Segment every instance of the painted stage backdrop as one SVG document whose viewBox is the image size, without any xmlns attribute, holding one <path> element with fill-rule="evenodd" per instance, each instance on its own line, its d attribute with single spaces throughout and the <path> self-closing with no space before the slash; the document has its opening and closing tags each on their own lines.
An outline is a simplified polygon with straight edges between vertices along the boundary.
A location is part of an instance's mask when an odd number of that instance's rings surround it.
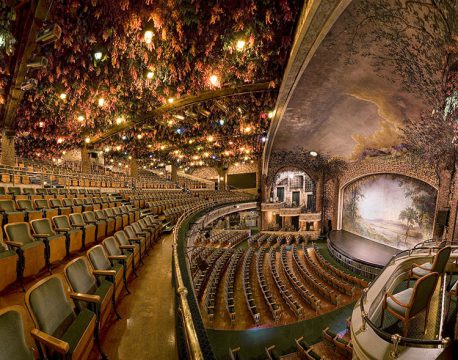
<svg viewBox="0 0 458 360">
<path fill-rule="evenodd" d="M 342 229 L 373 240 L 386 245 L 401 249 L 406 249 L 432 237 L 432 232 L 437 191 L 432 186 L 413 178 L 395 174 L 378 174 L 361 178 L 350 184 L 344 189 L 343 200 Z"/>
</svg>

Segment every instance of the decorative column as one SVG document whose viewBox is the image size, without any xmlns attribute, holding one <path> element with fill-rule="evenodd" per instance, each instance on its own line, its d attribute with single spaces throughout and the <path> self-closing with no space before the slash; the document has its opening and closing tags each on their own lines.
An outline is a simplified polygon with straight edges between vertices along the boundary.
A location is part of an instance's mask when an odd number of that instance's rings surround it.
<svg viewBox="0 0 458 360">
<path fill-rule="evenodd" d="M 138 178 L 138 166 L 137 159 L 136 159 L 133 157 L 129 160 L 130 176 L 134 178 Z"/>
<path fill-rule="evenodd" d="M 223 167 L 217 167 L 218 177 L 218 182 L 219 186 L 218 190 L 222 191 L 225 190 L 226 190 L 227 176 L 227 172 L 228 172 L 227 168 Z"/>
<path fill-rule="evenodd" d="M 91 173 L 91 161 L 88 149 L 86 146 L 82 146 L 84 147 L 81 150 L 81 169 L 82 173 L 89 174 Z"/>
<path fill-rule="evenodd" d="M 173 182 L 177 182 L 178 178 L 177 172 L 177 168 L 176 164 L 172 164 L 171 167 L 171 179 Z"/>
<path fill-rule="evenodd" d="M 2 157 L 1 161 L 3 165 L 11 166 L 15 166 L 15 133 L 12 129 L 5 128 L 2 133 Z"/>
</svg>

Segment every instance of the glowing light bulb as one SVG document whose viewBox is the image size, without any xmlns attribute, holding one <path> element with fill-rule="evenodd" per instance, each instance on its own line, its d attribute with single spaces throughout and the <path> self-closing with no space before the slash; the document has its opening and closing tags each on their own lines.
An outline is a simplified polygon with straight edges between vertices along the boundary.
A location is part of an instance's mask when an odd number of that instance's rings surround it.
<svg viewBox="0 0 458 360">
<path fill-rule="evenodd" d="M 103 53 L 100 51 L 98 51 L 94 53 L 94 56 L 95 60 L 99 61 L 100 60 L 102 59 Z"/>
<path fill-rule="evenodd" d="M 122 117 L 118 117 L 116 120 L 116 124 L 119 125 L 123 122 L 123 118 Z"/>
<path fill-rule="evenodd" d="M 210 83 L 214 86 L 218 86 L 219 85 L 219 81 L 218 76 L 214 75 L 211 75 L 209 79 Z"/>
<path fill-rule="evenodd" d="M 271 119 L 274 117 L 275 113 L 275 111 L 270 111 L 268 114 L 268 118 Z"/>
<path fill-rule="evenodd" d="M 310 151 L 310 155 L 314 157 L 318 156 L 318 153 L 315 151 Z"/>
<path fill-rule="evenodd" d="M 62 138 L 58 138 L 57 141 L 58 144 L 60 144 L 64 142 L 64 139 Z"/>
<path fill-rule="evenodd" d="M 85 138 L 85 143 L 90 143 L 90 138 L 88 137 Z"/>
<path fill-rule="evenodd" d="M 65 100 L 67 97 L 66 93 L 62 93 L 59 95 L 60 99 Z"/>
<path fill-rule="evenodd" d="M 77 118 L 78 121 L 80 122 L 84 121 L 84 116 L 83 115 L 79 115 Z"/>
<path fill-rule="evenodd" d="M 244 133 L 248 133 L 251 132 L 251 128 L 252 127 L 248 126 L 246 127 L 245 127 L 244 131 L 246 132 Z"/>
<path fill-rule="evenodd" d="M 168 103 L 172 104 L 174 102 L 174 98 L 168 98 L 167 102 L 168 100 Z"/>
<path fill-rule="evenodd" d="M 137 139 L 142 139 L 142 134 L 138 134 L 137 137 Z"/>
<path fill-rule="evenodd" d="M 153 39 L 154 33 L 150 30 L 148 30 L 144 32 L 144 39 L 145 43 L 150 44 L 152 41 L 152 37 Z"/>
<path fill-rule="evenodd" d="M 110 150 L 110 149 L 111 148 L 107 147 L 103 150 L 108 153 Z"/>
<path fill-rule="evenodd" d="M 210 135 L 210 136 L 207 137 L 207 141 L 209 142 L 213 142 L 214 141 L 214 137 Z"/>
<path fill-rule="evenodd" d="M 117 151 L 120 151 L 121 150 L 121 146 L 119 144 L 116 148 Z"/>
<path fill-rule="evenodd" d="M 41 120 L 38 124 L 40 128 L 43 128 L 45 125 L 46 124 L 42 121 Z"/>
<path fill-rule="evenodd" d="M 154 73 L 152 71 L 148 71 L 146 75 L 147 79 L 152 79 L 154 77 Z"/>
<path fill-rule="evenodd" d="M 245 47 L 246 43 L 245 40 L 239 39 L 236 44 L 236 48 L 238 51 L 242 51 Z"/>
<path fill-rule="evenodd" d="M 98 99 L 98 106 L 102 107 L 104 104 L 104 97 L 103 99 L 102 97 Z"/>
</svg>

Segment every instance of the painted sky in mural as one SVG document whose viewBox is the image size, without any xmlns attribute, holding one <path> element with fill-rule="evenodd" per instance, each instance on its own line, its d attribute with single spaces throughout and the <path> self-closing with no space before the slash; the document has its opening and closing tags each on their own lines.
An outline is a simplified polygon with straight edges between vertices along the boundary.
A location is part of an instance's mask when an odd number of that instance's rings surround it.
<svg viewBox="0 0 458 360">
<path fill-rule="evenodd" d="M 384 244 L 401 249 L 409 248 L 420 242 L 431 239 L 437 190 L 427 184 L 415 179 L 396 174 L 383 174 L 367 176 L 354 182 L 345 188 L 343 201 L 343 229 L 371 239 Z"/>
</svg>

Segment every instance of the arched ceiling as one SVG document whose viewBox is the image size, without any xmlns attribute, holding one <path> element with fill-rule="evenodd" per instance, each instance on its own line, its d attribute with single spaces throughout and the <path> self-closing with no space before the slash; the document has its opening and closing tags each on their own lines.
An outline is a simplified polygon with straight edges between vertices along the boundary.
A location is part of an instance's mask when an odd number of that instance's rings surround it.
<svg viewBox="0 0 458 360">
<path fill-rule="evenodd" d="M 449 47 L 453 32 L 453 24 L 457 14 L 457 0 L 429 0 L 419 1 L 397 0 L 354 0 L 337 20 L 323 41 L 298 81 L 273 139 L 272 152 L 297 151 L 315 151 L 322 155 L 347 159 L 357 159 L 373 151 L 389 152 L 402 146 L 402 132 L 405 124 L 444 107 L 444 75 L 448 67 L 448 56 L 455 50 Z"/>
</svg>

